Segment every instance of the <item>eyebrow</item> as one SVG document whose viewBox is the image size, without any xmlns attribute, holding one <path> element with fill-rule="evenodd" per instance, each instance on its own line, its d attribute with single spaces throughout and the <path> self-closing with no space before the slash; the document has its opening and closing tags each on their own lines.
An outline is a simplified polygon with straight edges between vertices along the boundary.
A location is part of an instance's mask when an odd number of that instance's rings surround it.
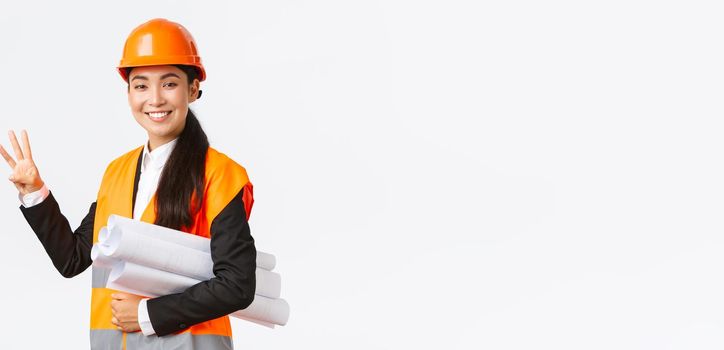
<svg viewBox="0 0 724 350">
<path fill-rule="evenodd" d="M 180 79 L 180 78 L 177 74 L 173 73 L 167 73 L 163 75 L 162 75 L 160 79 L 161 80 L 171 77 L 175 77 Z M 137 79 L 144 80 L 148 81 L 148 78 L 142 75 L 136 75 L 138 76 L 134 76 L 131 80 L 132 81 Z"/>
<path fill-rule="evenodd" d="M 180 79 L 180 78 L 177 74 L 173 73 L 169 73 L 162 75 L 160 79 L 162 80 L 170 77 L 175 77 Z"/>
</svg>

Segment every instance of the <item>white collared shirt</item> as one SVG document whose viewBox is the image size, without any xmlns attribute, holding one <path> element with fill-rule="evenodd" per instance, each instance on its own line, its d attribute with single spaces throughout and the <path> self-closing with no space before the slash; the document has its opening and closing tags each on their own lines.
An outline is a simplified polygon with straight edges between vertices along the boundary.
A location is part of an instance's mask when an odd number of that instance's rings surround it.
<svg viewBox="0 0 724 350">
<path fill-rule="evenodd" d="M 148 143 L 144 146 L 143 155 L 143 159 L 141 165 L 141 172 L 134 206 L 133 219 L 140 220 L 142 215 L 156 191 L 161 174 L 166 163 L 178 140 L 179 139 L 175 139 L 165 144 L 157 147 L 153 150 L 149 152 L 148 147 Z"/>
<path fill-rule="evenodd" d="M 144 145 L 143 156 L 140 172 L 141 172 L 134 204 L 133 219 L 140 221 L 142 215 L 156 191 L 160 177 L 164 167 L 179 138 L 177 138 L 149 152 L 149 141 Z M 45 184 L 40 190 L 24 195 L 19 194 L 19 198 L 23 206 L 27 208 L 40 204 L 48 197 L 49 191 Z M 138 308 L 138 320 L 142 333 L 147 336 L 156 334 L 151 324 L 146 303 L 147 299 L 142 299 Z"/>
</svg>

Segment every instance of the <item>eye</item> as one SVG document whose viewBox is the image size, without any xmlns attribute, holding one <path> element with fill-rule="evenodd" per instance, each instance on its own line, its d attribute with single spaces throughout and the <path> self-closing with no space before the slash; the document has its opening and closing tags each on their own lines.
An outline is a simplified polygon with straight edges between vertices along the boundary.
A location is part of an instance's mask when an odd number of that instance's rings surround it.
<svg viewBox="0 0 724 350">
<path fill-rule="evenodd" d="M 146 85 L 140 84 L 136 84 L 138 85 L 134 85 L 133 87 L 135 90 L 139 90 L 147 88 L 146 87 Z"/>
<path fill-rule="evenodd" d="M 178 85 L 174 82 L 167 82 L 163 84 L 163 87 L 175 87 Z"/>
</svg>

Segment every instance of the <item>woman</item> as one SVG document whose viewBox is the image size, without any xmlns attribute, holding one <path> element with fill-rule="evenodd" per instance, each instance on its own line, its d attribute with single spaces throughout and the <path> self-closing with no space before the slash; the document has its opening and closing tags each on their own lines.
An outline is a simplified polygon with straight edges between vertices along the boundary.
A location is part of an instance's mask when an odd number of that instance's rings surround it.
<svg viewBox="0 0 724 350">
<path fill-rule="evenodd" d="M 129 35 L 118 71 L 128 85 L 128 101 L 134 118 L 148 133 L 147 143 L 115 159 L 106 169 L 97 198 L 78 228 L 73 232 L 50 191 L 46 187 L 33 160 L 27 132 L 22 132 L 22 147 L 11 130 L 9 134 L 15 159 L 0 144 L 0 153 L 13 170 L 10 180 L 20 192 L 23 214 L 58 270 L 64 277 L 74 277 L 91 266 L 90 249 L 97 241 L 100 228 L 106 225 L 109 215 L 116 214 L 210 238 L 215 277 L 191 287 L 184 292 L 150 299 L 105 288 L 109 271 L 93 266 L 90 335 L 92 349 L 232 349 L 232 334 L 228 314 L 247 307 L 254 299 L 256 251 L 247 221 L 253 202 L 253 189 L 244 168 L 209 146 L 207 138 L 189 105 L 201 96 L 200 83 L 206 77 L 191 34 L 182 25 L 162 19 L 154 19 L 139 26 Z"/>
</svg>

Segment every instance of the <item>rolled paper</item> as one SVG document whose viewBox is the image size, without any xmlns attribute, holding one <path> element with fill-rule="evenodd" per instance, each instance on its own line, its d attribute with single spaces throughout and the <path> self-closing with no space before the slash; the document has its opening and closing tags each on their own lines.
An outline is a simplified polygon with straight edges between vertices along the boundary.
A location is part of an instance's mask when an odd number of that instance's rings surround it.
<svg viewBox="0 0 724 350">
<path fill-rule="evenodd" d="M 118 261 L 105 255 L 101 253 L 101 248 L 100 250 L 99 244 L 93 244 L 91 252 L 91 259 L 93 262 L 92 264 L 97 267 L 106 268 L 112 268 L 116 262 Z"/>
<path fill-rule="evenodd" d="M 101 244 L 106 244 L 107 238 L 108 240 L 109 231 L 107 226 L 105 226 L 101 228 L 98 235 L 98 243 Z"/>
<path fill-rule="evenodd" d="M 123 230 L 113 226 L 104 244 L 99 247 L 103 254 L 114 259 L 124 261 L 190 277 L 199 280 L 206 280 L 213 277 L 213 262 L 209 253 L 189 248 L 137 233 L 137 231 L 128 229 Z"/>
<path fill-rule="evenodd" d="M 107 227 L 107 231 L 124 231 L 129 230 L 145 236 L 176 244 L 204 252 L 210 253 L 210 239 L 181 231 L 168 228 L 128 218 L 113 214 L 109 216 Z M 276 264 L 276 259 L 274 255 L 257 250 L 257 256 L 256 261 L 257 267 L 270 271 L 273 270 Z"/>
<path fill-rule="evenodd" d="M 97 244 L 96 256 L 101 255 L 105 260 L 99 260 L 98 266 L 107 266 L 116 261 L 123 261 L 170 273 L 188 277 L 198 282 L 208 280 L 215 277 L 211 255 L 200 251 L 137 233 L 135 230 L 122 230 L 117 226 L 105 231 L 104 244 Z M 273 298 L 279 298 L 281 291 L 281 276 L 274 272 L 258 268 L 255 270 L 256 294 Z"/>
<path fill-rule="evenodd" d="M 212 260 L 210 254 L 210 239 L 192 234 L 115 215 L 110 215 L 107 226 L 99 232 L 98 244 L 92 248 L 91 255 L 95 265 L 110 269 L 106 287 L 142 296 L 155 297 L 182 292 L 191 286 L 214 277 Z M 253 302 L 245 309 L 234 312 L 231 316 L 272 328 L 276 325 L 284 325 L 289 320 L 289 304 L 284 300 L 279 298 L 281 287 L 281 276 L 272 271 L 277 263 L 274 255 L 257 251 L 256 288 Z"/>
<path fill-rule="evenodd" d="M 182 292 L 186 289 L 200 282 L 191 278 L 122 261 L 112 267 L 107 287 L 113 289 L 149 297 L 155 297 Z M 284 299 L 270 298 L 256 294 L 253 301 L 247 308 L 235 312 L 230 315 L 239 318 L 255 320 L 268 327 L 270 324 L 285 325 L 289 316 L 289 305 Z"/>
<path fill-rule="evenodd" d="M 135 291 L 145 296 L 155 297 L 182 292 L 189 287 L 199 283 L 199 281 L 191 278 L 123 261 L 119 261 L 112 269 L 109 277 L 107 287 L 113 289 L 126 289 Z"/>
<path fill-rule="evenodd" d="M 279 325 L 285 325 L 288 321 L 290 310 L 289 304 L 283 299 L 273 299 L 258 295 L 255 295 L 254 301 L 246 308 L 235 312 L 230 315 L 237 317 L 244 316 L 242 317 L 251 318 Z"/>
</svg>

